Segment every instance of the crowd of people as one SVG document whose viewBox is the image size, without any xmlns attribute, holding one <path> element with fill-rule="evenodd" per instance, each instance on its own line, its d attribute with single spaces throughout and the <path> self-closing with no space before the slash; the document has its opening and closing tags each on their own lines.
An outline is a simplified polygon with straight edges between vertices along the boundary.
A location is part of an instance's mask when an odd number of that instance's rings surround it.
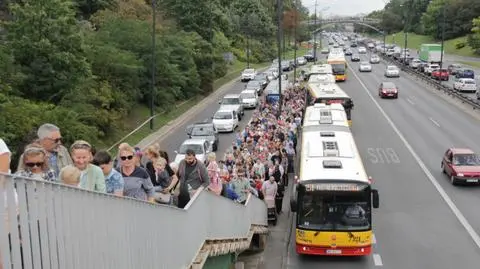
<svg viewBox="0 0 480 269">
<path fill-rule="evenodd" d="M 243 130 L 238 130 L 231 146 L 221 157 L 213 153 L 209 154 L 205 163 L 198 161 L 193 150 L 187 150 L 185 159 L 178 163 L 170 162 L 168 154 L 157 144 L 151 145 L 142 151 L 126 143 L 119 144 L 117 157 L 106 151 L 95 151 L 91 144 L 82 140 L 75 141 L 68 149 L 63 145 L 60 129 L 55 125 L 48 123 L 39 127 L 37 133 L 38 138 L 27 146 L 19 159 L 18 168 L 14 175 L 61 183 L 87 190 L 134 198 L 155 203 L 174 205 L 183 208 L 200 187 L 207 189 L 213 193 L 244 204 L 250 193 L 262 199 L 277 199 L 277 211 L 280 213 L 284 186 L 288 185 L 288 172 L 293 170 L 293 160 L 296 152 L 297 134 L 301 122 L 304 106 L 305 92 L 301 87 L 291 85 L 283 94 L 282 107 L 278 102 L 267 102 L 266 97 L 254 111 L 252 118 Z M 4 141 L 0 138 L 0 173 L 10 173 L 10 152 Z"/>
</svg>

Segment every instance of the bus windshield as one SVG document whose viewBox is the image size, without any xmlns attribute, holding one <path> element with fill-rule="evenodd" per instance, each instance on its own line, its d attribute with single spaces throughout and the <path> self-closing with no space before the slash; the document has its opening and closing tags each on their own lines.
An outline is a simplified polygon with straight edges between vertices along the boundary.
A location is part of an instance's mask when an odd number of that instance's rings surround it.
<svg viewBox="0 0 480 269">
<path fill-rule="evenodd" d="M 371 229 L 370 188 L 367 188 L 361 191 L 351 192 L 327 192 L 323 191 L 305 192 L 299 196 L 298 226 L 303 229 L 326 231 L 362 231 Z"/>
<path fill-rule="evenodd" d="M 331 64 L 333 72 L 333 74 L 337 75 L 341 75 L 345 74 L 345 64 L 341 63 L 337 64 Z"/>
</svg>

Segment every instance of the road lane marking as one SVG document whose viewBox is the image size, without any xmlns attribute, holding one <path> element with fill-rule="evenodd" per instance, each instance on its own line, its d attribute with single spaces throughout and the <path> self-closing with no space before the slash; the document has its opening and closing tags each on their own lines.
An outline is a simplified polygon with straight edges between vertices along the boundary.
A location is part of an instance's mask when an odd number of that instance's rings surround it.
<svg viewBox="0 0 480 269">
<path fill-rule="evenodd" d="M 375 266 L 379 267 L 383 266 L 383 263 L 380 255 L 378 254 L 373 254 L 373 258 L 374 264 Z"/>
<path fill-rule="evenodd" d="M 393 122 L 374 97 L 370 92 L 366 86 L 356 73 L 357 72 L 352 71 L 352 73 L 357 79 L 362 87 L 375 105 L 401 140 L 404 144 L 422 170 L 429 180 L 433 185 L 454 214 L 458 220 L 466 230 L 469 235 L 472 239 L 478 248 L 480 248 L 480 237 L 446 192 L 440 184 L 436 180 L 425 164 L 414 150 L 413 148 Z"/>
<path fill-rule="evenodd" d="M 440 124 L 437 122 L 431 117 L 429 117 L 429 120 L 438 127 L 440 127 Z"/>
<path fill-rule="evenodd" d="M 411 99 L 407 97 L 406 99 L 411 105 L 415 105 L 415 104 Z"/>
</svg>

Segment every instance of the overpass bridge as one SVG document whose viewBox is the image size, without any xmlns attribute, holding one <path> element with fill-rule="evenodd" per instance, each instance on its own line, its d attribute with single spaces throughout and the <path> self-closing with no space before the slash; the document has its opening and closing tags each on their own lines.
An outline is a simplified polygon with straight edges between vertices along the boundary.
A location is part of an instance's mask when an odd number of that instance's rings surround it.
<svg viewBox="0 0 480 269">
<path fill-rule="evenodd" d="M 249 196 L 245 205 L 236 203 L 226 198 L 215 195 L 206 190 L 199 190 L 184 209 L 168 206 L 152 204 L 138 200 L 83 190 L 76 188 L 51 182 L 0 174 L 0 191 L 3 195 L 0 200 L 0 268 L 19 269 L 41 268 L 46 269 L 125 269 L 137 268 L 148 269 L 158 268 L 163 269 L 206 268 L 219 265 L 219 259 L 226 260 L 224 264 L 232 263 L 235 255 L 251 247 L 253 241 L 262 242 L 268 232 L 267 211 L 265 203 L 254 196 Z M 226 264 L 219 268 L 227 268 Z"/>
<path fill-rule="evenodd" d="M 381 29 L 377 27 L 381 22 L 381 21 L 382 20 L 365 17 L 343 17 L 339 18 L 335 18 L 315 20 L 307 20 L 300 22 L 305 25 L 314 26 L 318 25 L 319 27 L 313 31 L 314 33 L 320 31 L 323 25 L 334 24 L 340 23 L 341 24 L 355 24 L 364 26 L 374 30 L 380 33 L 384 33 Z"/>
</svg>

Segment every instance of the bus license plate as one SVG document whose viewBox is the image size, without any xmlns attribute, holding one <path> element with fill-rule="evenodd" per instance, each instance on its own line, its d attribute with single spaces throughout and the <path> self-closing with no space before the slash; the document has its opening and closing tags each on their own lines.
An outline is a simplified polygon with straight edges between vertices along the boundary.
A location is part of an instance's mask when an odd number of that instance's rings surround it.
<svg viewBox="0 0 480 269">
<path fill-rule="evenodd" d="M 467 182 L 472 183 L 478 183 L 478 179 L 467 179 Z"/>
<path fill-rule="evenodd" d="M 342 251 L 339 249 L 327 249 L 326 252 L 328 254 L 342 254 Z"/>
</svg>

